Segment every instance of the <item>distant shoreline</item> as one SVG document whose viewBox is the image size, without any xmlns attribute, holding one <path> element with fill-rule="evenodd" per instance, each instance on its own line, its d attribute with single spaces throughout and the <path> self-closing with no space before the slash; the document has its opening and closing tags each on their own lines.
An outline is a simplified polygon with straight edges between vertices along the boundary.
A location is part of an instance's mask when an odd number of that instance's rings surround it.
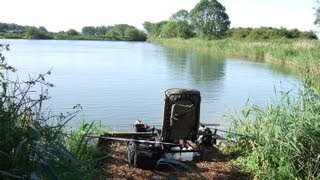
<svg viewBox="0 0 320 180">
<path fill-rule="evenodd" d="M 146 42 L 146 38 L 145 40 L 129 40 L 124 37 L 113 38 L 105 36 L 89 36 L 83 35 L 65 36 L 55 36 L 51 38 L 45 38 L 33 39 L 27 38 L 26 39 L 25 34 L 15 33 L 0 33 L 0 39 L 16 39 L 35 40 L 86 40 L 105 41 L 127 41 L 142 42 Z"/>
<path fill-rule="evenodd" d="M 74 29 L 70 29 L 66 31 L 52 32 L 48 31 L 45 27 L 41 26 L 40 27 L 28 26 L 24 26 L 12 23 L 11 24 L 7 23 L 0 23 L 0 39 L 45 39 L 68 40 L 96 40 L 119 41 L 147 41 L 147 34 L 135 27 L 127 24 L 118 24 L 111 26 L 105 27 L 107 26 L 86 26 L 82 28 L 81 32 L 79 32 Z"/>
</svg>

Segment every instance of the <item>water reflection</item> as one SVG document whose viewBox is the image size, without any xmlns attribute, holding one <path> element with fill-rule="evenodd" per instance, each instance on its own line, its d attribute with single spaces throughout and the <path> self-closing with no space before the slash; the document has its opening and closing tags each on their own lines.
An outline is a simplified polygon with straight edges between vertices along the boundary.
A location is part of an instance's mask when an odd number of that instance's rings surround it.
<svg viewBox="0 0 320 180">
<path fill-rule="evenodd" d="M 263 106 L 267 103 L 269 99 L 275 96 L 274 89 L 278 89 L 291 90 L 295 85 L 295 77 L 283 68 L 276 68 L 266 63 L 249 61 L 245 61 L 238 59 L 224 58 L 210 54 L 177 49 L 165 49 L 163 51 L 166 58 L 166 64 L 169 76 L 176 85 L 180 85 L 179 81 L 183 81 L 182 86 L 188 88 L 194 88 L 199 90 L 202 96 L 201 111 L 201 121 L 209 123 L 220 123 L 223 127 L 227 127 L 229 123 L 229 120 L 224 120 L 222 116 L 229 113 L 242 108 L 247 100 L 247 99 L 251 99 L 252 102 Z"/>
<path fill-rule="evenodd" d="M 225 73 L 225 59 L 221 58 L 215 57 L 211 55 L 203 53 L 198 53 L 190 51 L 185 50 L 173 49 L 164 49 L 167 57 L 167 65 L 169 70 L 171 74 L 177 78 L 181 78 L 181 75 L 184 75 L 192 79 L 190 79 L 195 86 L 200 85 L 205 85 L 210 84 L 214 81 L 221 81 Z"/>
<path fill-rule="evenodd" d="M 198 89 L 201 93 L 202 98 L 201 109 L 201 122 L 220 123 L 222 127 L 227 127 L 228 123 L 221 118 L 227 109 L 240 110 L 248 97 L 260 105 L 264 105 L 274 94 L 274 88 L 283 87 L 286 91 L 296 87 L 292 86 L 296 78 L 273 68 L 263 63 L 226 58 L 220 58 L 212 55 L 184 50 L 170 49 L 147 43 L 110 42 L 100 41 L 41 41 L 9 40 L 12 50 L 8 56 L 8 61 L 19 69 L 18 73 L 25 75 L 32 74 L 53 68 L 50 82 L 56 85 L 51 89 L 50 94 L 52 98 L 49 102 L 53 113 L 67 112 L 76 104 L 81 104 L 84 109 L 79 117 L 70 123 L 84 119 L 88 121 L 95 120 L 110 125 L 128 125 L 138 118 L 142 118 L 147 123 L 154 124 L 161 123 L 163 107 L 163 93 L 166 89 L 177 87 Z M 284 83 L 279 84 L 280 80 Z"/>
</svg>

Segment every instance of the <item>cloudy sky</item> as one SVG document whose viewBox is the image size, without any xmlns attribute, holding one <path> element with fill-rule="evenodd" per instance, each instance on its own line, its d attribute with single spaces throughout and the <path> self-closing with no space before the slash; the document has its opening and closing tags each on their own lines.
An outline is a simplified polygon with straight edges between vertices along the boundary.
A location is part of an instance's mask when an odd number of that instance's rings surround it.
<svg viewBox="0 0 320 180">
<path fill-rule="evenodd" d="M 123 23 L 133 25 L 141 29 L 143 28 L 142 24 L 146 21 L 155 22 L 166 20 L 175 12 L 181 9 L 191 10 L 200 0 L 89 0 L 17 0 L 3 0 L 1 3 L 0 18 L 0 22 L 11 23 L 15 23 L 23 25 L 44 26 L 50 31 L 68 30 L 70 27 L 80 31 L 83 26 L 93 25 L 91 26 L 111 25 Z M 320 29 L 313 25 L 315 10 L 312 8 L 316 6 L 316 0 L 219 0 L 225 6 L 231 22 L 231 27 L 257 27 L 264 26 L 293 28 L 297 28 L 301 30 L 318 30 Z"/>
</svg>

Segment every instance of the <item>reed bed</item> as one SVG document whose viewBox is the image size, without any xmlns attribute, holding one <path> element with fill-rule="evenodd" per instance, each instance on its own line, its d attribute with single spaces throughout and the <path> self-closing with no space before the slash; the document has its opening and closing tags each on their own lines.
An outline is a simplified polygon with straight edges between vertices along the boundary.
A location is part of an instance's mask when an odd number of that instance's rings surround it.
<svg viewBox="0 0 320 180">
<path fill-rule="evenodd" d="M 290 97 L 290 93 L 284 94 L 280 102 L 276 103 L 270 102 L 266 109 L 253 105 L 247 107 L 243 109 L 241 115 L 231 117 L 232 121 L 230 131 L 245 135 L 240 137 L 229 137 L 236 140 L 236 144 L 233 150 L 237 151 L 240 156 L 234 163 L 241 166 L 244 170 L 252 174 L 258 179 L 320 179 L 320 102 L 319 93 L 308 87 L 300 92 L 300 97 L 297 99 Z"/>
<path fill-rule="evenodd" d="M 259 60 L 274 64 L 282 65 L 299 71 L 304 70 L 302 71 L 310 70 L 313 74 L 318 75 L 318 71 L 320 66 L 320 42 L 317 40 L 307 40 L 297 39 L 293 40 L 287 39 L 259 40 L 256 41 L 252 40 L 238 40 L 232 39 L 210 40 L 196 39 L 198 38 L 187 39 L 171 38 L 173 39 L 157 38 L 149 38 L 149 42 L 155 43 L 169 47 L 189 49 L 214 54 L 221 56 L 244 58 L 252 60 Z"/>
</svg>

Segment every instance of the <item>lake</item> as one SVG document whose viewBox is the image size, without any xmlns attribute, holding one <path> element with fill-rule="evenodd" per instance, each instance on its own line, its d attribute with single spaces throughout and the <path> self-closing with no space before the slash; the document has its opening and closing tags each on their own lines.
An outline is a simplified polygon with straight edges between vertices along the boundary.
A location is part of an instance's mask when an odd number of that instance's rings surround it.
<svg viewBox="0 0 320 180">
<path fill-rule="evenodd" d="M 201 111 L 201 122 L 208 123 L 220 123 L 223 129 L 228 126 L 230 121 L 222 116 L 242 109 L 249 98 L 252 103 L 265 106 L 271 98 L 275 100 L 279 97 L 275 92 L 296 90 L 300 83 L 297 77 L 279 68 L 274 68 L 266 63 L 249 61 L 232 58 L 225 58 L 207 54 L 183 50 L 171 49 L 144 42 L 81 41 L 49 40 L 0 40 L 0 43 L 10 44 L 10 52 L 5 52 L 8 63 L 18 68 L 18 74 L 21 79 L 51 70 L 52 74 L 46 79 L 56 86 L 48 90 L 51 98 L 45 105 L 54 113 L 73 111 L 71 107 L 80 103 L 83 109 L 70 123 L 72 125 L 83 120 L 90 122 L 95 120 L 118 130 L 130 130 L 134 121 L 138 119 L 150 124 L 161 124 L 164 104 L 164 90 L 171 88 L 189 88 L 198 89 L 202 94 Z"/>
</svg>

